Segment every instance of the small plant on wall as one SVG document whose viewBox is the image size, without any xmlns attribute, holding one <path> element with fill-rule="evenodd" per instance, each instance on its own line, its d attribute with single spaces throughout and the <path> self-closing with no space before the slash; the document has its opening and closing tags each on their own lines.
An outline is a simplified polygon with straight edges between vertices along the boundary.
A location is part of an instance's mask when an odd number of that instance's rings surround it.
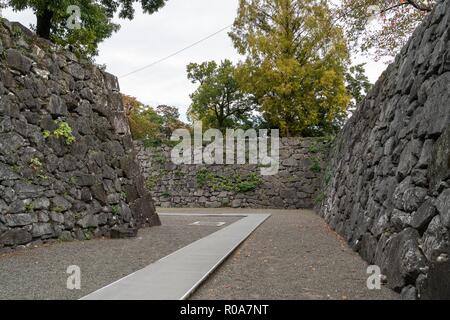
<svg viewBox="0 0 450 320">
<path fill-rule="evenodd" d="M 239 175 L 229 176 L 220 175 L 212 172 L 206 169 L 201 169 L 197 174 L 196 178 L 198 187 L 201 188 L 210 188 L 215 191 L 232 191 L 240 193 L 250 192 L 258 188 L 262 183 L 261 177 L 254 173 L 250 173 L 250 174 L 244 177 Z"/>
<path fill-rule="evenodd" d="M 146 187 L 148 191 L 153 191 L 154 189 L 157 185 L 160 179 L 160 176 L 151 176 L 147 178 L 145 182 L 145 187 Z"/>
<path fill-rule="evenodd" d="M 316 173 L 320 173 L 322 170 L 322 168 L 320 164 L 320 160 L 316 157 L 311 157 L 312 165 L 311 164 L 310 170 Z"/>
<path fill-rule="evenodd" d="M 45 130 L 43 133 L 44 138 L 48 138 L 52 136 L 57 138 L 61 138 L 65 140 L 66 145 L 70 145 L 74 143 L 76 140 L 74 136 L 73 135 L 73 131 L 69 124 L 67 122 L 61 121 L 55 121 L 55 122 L 58 126 L 59 127 L 52 132 Z"/>
</svg>

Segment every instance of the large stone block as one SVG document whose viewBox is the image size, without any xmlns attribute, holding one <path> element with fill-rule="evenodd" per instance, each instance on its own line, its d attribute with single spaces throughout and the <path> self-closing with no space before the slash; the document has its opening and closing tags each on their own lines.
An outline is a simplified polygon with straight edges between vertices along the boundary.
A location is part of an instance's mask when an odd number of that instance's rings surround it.
<svg viewBox="0 0 450 320">
<path fill-rule="evenodd" d="M 30 72 L 32 64 L 32 60 L 27 57 L 26 57 L 19 51 L 15 49 L 8 49 L 7 51 L 6 49 L 7 60 L 7 64 L 13 69 L 25 74 L 29 72 Z"/>
<path fill-rule="evenodd" d="M 428 173 L 429 178 L 431 182 L 431 186 L 433 190 L 437 190 L 439 187 L 441 182 L 446 180 L 450 178 L 450 123 L 448 123 L 447 128 L 436 142 L 433 149 L 431 158 L 431 162 Z M 447 110 L 448 114 L 450 112 Z"/>
<path fill-rule="evenodd" d="M 4 232 L 0 234 L 0 244 L 8 246 L 20 245 L 28 243 L 32 240 L 32 238 L 31 234 L 27 231 L 23 229 L 12 229 Z"/>
<path fill-rule="evenodd" d="M 421 252 L 418 241 L 419 237 L 419 233 L 413 229 L 409 228 L 392 237 L 387 244 L 380 259 L 377 263 L 382 269 L 383 274 L 387 275 L 387 282 L 389 287 L 395 290 L 400 291 L 406 284 L 412 280 L 415 280 L 426 266 L 426 259 Z"/>
</svg>

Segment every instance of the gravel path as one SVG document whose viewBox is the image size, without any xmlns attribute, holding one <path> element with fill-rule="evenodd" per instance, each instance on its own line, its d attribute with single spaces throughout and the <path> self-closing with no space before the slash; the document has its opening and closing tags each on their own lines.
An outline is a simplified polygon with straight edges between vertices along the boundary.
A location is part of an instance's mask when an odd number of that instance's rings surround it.
<svg viewBox="0 0 450 320">
<path fill-rule="evenodd" d="M 201 212 L 217 213 L 234 212 L 254 213 L 271 213 L 272 217 L 256 230 L 250 237 L 199 289 L 191 299 L 341 299 L 398 299 L 399 295 L 384 287 L 380 290 L 371 291 L 367 289 L 366 282 L 368 275 L 366 274 L 367 264 L 347 246 L 346 242 L 330 229 L 324 221 L 312 211 L 300 210 L 289 211 L 273 210 L 209 210 Z M 192 210 L 182 210 L 182 212 L 193 212 Z"/>
<path fill-rule="evenodd" d="M 138 238 L 123 240 L 96 240 L 80 242 L 59 243 L 0 256 L 0 299 L 77 299 L 117 280 L 146 266 L 185 246 L 220 229 L 219 227 L 189 226 L 189 224 L 201 220 L 197 217 L 161 217 L 163 226 L 140 230 Z M 70 265 L 78 265 L 81 269 L 82 290 L 69 291 L 66 287 L 67 277 L 66 270 Z M 222 222 L 228 222 L 224 227 L 240 219 L 233 217 L 214 218 L 202 217 L 201 221 Z"/>
</svg>

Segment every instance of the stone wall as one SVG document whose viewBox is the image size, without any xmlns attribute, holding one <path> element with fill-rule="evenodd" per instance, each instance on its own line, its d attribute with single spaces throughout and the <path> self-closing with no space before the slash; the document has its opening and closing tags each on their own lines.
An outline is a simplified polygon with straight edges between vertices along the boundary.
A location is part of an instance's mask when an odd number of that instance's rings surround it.
<svg viewBox="0 0 450 320">
<path fill-rule="evenodd" d="M 145 148 L 141 142 L 136 142 L 139 162 L 143 168 L 148 187 L 153 194 L 155 205 L 165 207 L 208 207 L 212 208 L 223 207 L 246 208 L 284 208 L 288 209 L 305 208 L 310 208 L 314 206 L 314 201 L 317 196 L 323 169 L 323 151 L 327 144 L 323 139 L 293 138 L 282 138 L 280 142 L 280 169 L 278 175 L 268 176 L 261 176 L 259 167 L 255 165 L 174 165 L 170 158 L 171 147 Z M 255 190 L 248 190 L 252 186 L 256 186 Z"/>
<path fill-rule="evenodd" d="M 321 214 L 331 226 L 347 239 L 353 248 L 371 264 L 380 266 L 390 288 L 402 293 L 404 298 L 450 298 L 450 179 L 450 1 L 441 2 L 416 31 L 405 47 L 383 74 L 371 92 L 347 124 L 338 138 L 331 156 L 331 176 L 326 187 L 326 197 L 320 209 Z"/>
<path fill-rule="evenodd" d="M 123 108 L 117 79 L 87 62 L 82 62 L 75 55 L 33 35 L 30 31 L 19 24 L 1 20 L 0 25 L 0 251 L 7 251 L 15 247 L 37 241 L 59 238 L 63 240 L 80 239 L 102 236 L 120 237 L 134 234 L 139 226 L 159 224 L 159 220 L 155 212 L 150 194 L 146 191 L 140 168 L 135 160 L 132 141 Z"/>
</svg>

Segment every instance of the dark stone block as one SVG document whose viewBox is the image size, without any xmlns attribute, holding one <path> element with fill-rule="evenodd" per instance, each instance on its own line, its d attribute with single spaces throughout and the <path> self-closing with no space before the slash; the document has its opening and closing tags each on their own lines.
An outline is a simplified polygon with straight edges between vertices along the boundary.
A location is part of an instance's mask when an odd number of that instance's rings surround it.
<svg viewBox="0 0 450 320">
<path fill-rule="evenodd" d="M 8 246 L 21 245 L 26 244 L 32 241 L 32 237 L 30 233 L 27 231 L 23 229 L 11 229 L 0 234 L 0 244 Z"/>
<path fill-rule="evenodd" d="M 8 49 L 7 51 L 6 49 L 7 60 L 7 64 L 12 68 L 24 74 L 29 73 L 31 69 L 32 64 L 32 60 L 27 57 L 24 56 L 20 51 L 13 49 Z"/>
<path fill-rule="evenodd" d="M 105 205 L 107 202 L 107 194 L 102 184 L 97 184 L 93 186 L 92 185 L 91 189 L 93 197 L 99 201 L 102 205 Z"/>
<path fill-rule="evenodd" d="M 450 122 L 447 128 L 436 142 L 434 146 L 431 159 L 431 163 L 429 167 L 428 175 L 430 179 L 431 183 L 432 190 L 437 190 L 440 182 L 450 178 Z M 450 114 L 450 112 L 446 111 Z"/>
<path fill-rule="evenodd" d="M 441 221 L 445 227 L 450 228 L 450 189 L 445 189 L 447 190 L 443 191 L 436 201 L 436 207 L 441 217 Z"/>
<path fill-rule="evenodd" d="M 111 229 L 110 233 L 110 237 L 113 239 L 120 239 L 133 238 L 137 237 L 138 233 L 138 229 L 136 228 L 127 228 L 123 227 L 121 228 L 115 228 Z"/>
<path fill-rule="evenodd" d="M 403 288 L 401 292 L 401 299 L 404 300 L 417 300 L 418 298 L 417 294 L 417 290 L 414 286 L 410 285 L 407 285 L 409 286 Z"/>
<path fill-rule="evenodd" d="M 412 214 L 410 223 L 412 227 L 422 232 L 424 231 L 433 218 L 437 213 L 436 208 L 433 203 L 433 200 L 429 199 L 423 203 L 416 212 Z"/>
<path fill-rule="evenodd" d="M 147 194 L 141 197 L 134 202 L 130 206 L 134 218 L 137 223 L 138 227 L 143 226 L 156 226 L 161 224 L 159 217 L 155 214 L 155 210 L 153 202 L 151 195 L 147 193 Z"/>
<path fill-rule="evenodd" d="M 420 273 L 422 268 L 426 267 L 426 259 L 419 248 L 418 240 L 420 236 L 416 230 L 409 228 L 393 236 L 387 244 L 385 250 L 381 256 L 381 260 L 376 262 L 378 263 L 382 269 L 383 274 L 387 275 L 387 283 L 390 288 L 394 290 L 399 291 L 407 284 L 415 281 Z"/>
<path fill-rule="evenodd" d="M 427 276 L 422 279 L 419 290 L 420 299 L 427 300 L 450 300 L 450 261 L 447 261 L 439 263 L 433 263 L 431 266 Z"/>
</svg>

